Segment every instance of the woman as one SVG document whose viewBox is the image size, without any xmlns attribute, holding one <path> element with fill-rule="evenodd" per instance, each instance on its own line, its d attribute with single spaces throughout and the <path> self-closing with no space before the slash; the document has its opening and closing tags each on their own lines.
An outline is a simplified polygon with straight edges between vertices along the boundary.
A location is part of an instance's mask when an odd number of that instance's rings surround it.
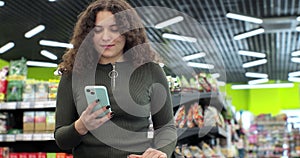
<svg viewBox="0 0 300 158">
<path fill-rule="evenodd" d="M 176 139 L 176 130 L 174 125 L 172 105 L 167 81 L 164 73 L 158 64 L 154 63 L 155 55 L 149 46 L 145 31 L 137 14 L 128 3 L 123 0 L 99 0 L 90 4 L 85 11 L 81 13 L 75 27 L 71 42 L 74 48 L 67 51 L 63 57 L 63 61 L 60 65 L 60 70 L 62 75 L 57 94 L 56 121 L 56 128 L 54 133 L 56 142 L 61 149 L 72 149 L 74 157 L 80 157 L 84 158 L 93 157 L 118 157 L 141 158 L 163 158 L 170 157 L 175 149 Z M 92 104 L 87 105 L 83 88 L 88 85 L 101 85 L 107 87 L 110 102 L 110 106 L 106 106 L 94 112 L 93 108 L 102 100 L 95 100 Z M 103 117 L 97 117 L 103 113 L 108 113 Z M 108 112 L 109 108 L 112 112 Z"/>
</svg>

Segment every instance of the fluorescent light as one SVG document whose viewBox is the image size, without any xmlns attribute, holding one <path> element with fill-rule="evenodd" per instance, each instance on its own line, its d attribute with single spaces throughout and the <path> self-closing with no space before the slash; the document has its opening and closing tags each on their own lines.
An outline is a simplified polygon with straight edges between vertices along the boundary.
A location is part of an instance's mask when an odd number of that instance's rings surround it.
<svg viewBox="0 0 300 158">
<path fill-rule="evenodd" d="M 263 20 L 259 18 L 248 16 L 238 14 L 232 13 L 227 13 L 226 16 L 228 18 L 230 18 L 239 20 L 251 22 L 259 24 L 262 24 L 263 22 Z"/>
<path fill-rule="evenodd" d="M 278 84 L 265 84 L 249 85 L 232 85 L 231 88 L 234 89 L 256 89 L 271 88 L 290 88 L 294 87 L 294 84 L 292 83 L 282 83 Z"/>
<path fill-rule="evenodd" d="M 265 83 L 269 81 L 269 79 L 265 78 L 261 79 L 259 79 L 248 81 L 248 84 L 251 85 L 263 83 Z"/>
<path fill-rule="evenodd" d="M 154 26 L 155 28 L 160 29 L 176 23 L 183 21 L 185 19 L 181 16 L 177 16 L 175 17 L 170 19 L 163 22 L 159 23 Z"/>
<path fill-rule="evenodd" d="M 164 63 L 159 63 L 159 66 L 163 68 L 165 65 Z"/>
<path fill-rule="evenodd" d="M 57 67 L 58 65 L 54 63 L 45 62 L 31 61 L 27 61 L 27 63 L 25 63 L 29 66 L 33 66 L 46 67 Z"/>
<path fill-rule="evenodd" d="M 262 73 L 247 72 L 246 72 L 245 75 L 247 77 L 260 78 L 268 78 L 268 74 Z"/>
<path fill-rule="evenodd" d="M 164 33 L 163 32 L 162 37 L 170 39 L 178 40 L 190 42 L 197 42 L 197 39 L 193 37 L 184 36 L 173 34 L 168 33 Z"/>
<path fill-rule="evenodd" d="M 293 62 L 300 63 L 300 58 L 292 57 L 294 58 L 291 58 L 292 63 Z"/>
<path fill-rule="evenodd" d="M 46 50 L 41 50 L 41 52 L 40 53 L 44 56 L 48 58 L 53 60 L 57 60 L 57 56 L 50 52 Z"/>
<path fill-rule="evenodd" d="M 214 65 L 208 64 L 198 63 L 192 62 L 188 62 L 187 65 L 193 67 L 207 69 L 213 69 L 214 67 Z"/>
<path fill-rule="evenodd" d="M 202 52 L 203 53 L 198 53 L 186 56 L 183 57 L 183 60 L 186 61 L 200 58 L 204 57 L 206 54 Z"/>
<path fill-rule="evenodd" d="M 247 32 L 234 36 L 234 40 L 238 40 L 250 37 L 256 35 L 263 33 L 264 33 L 264 29 L 262 28 L 261 28 Z"/>
<path fill-rule="evenodd" d="M 50 2 L 55 2 L 57 0 L 47 0 Z"/>
<path fill-rule="evenodd" d="M 300 82 L 300 77 L 290 77 L 289 76 L 288 81 L 295 82 Z"/>
<path fill-rule="evenodd" d="M 296 20 L 299 21 L 300 21 L 300 16 L 298 16 Z"/>
<path fill-rule="evenodd" d="M 300 31 L 300 26 L 297 26 L 296 29 L 296 31 Z"/>
<path fill-rule="evenodd" d="M 220 74 L 218 73 L 213 73 L 215 74 L 211 74 L 212 78 L 215 78 L 216 79 L 220 77 Z"/>
<path fill-rule="evenodd" d="M 290 77 L 293 77 L 300 76 L 300 71 L 295 71 L 297 72 L 291 72 L 287 75 Z"/>
<path fill-rule="evenodd" d="M 15 46 L 14 42 L 10 42 L 6 44 L 0 48 L 0 54 L 1 54 L 11 49 Z"/>
<path fill-rule="evenodd" d="M 291 56 L 296 57 L 294 56 L 299 56 L 300 54 L 300 50 L 296 51 L 295 51 L 291 53 Z"/>
<path fill-rule="evenodd" d="M 217 81 L 217 85 L 220 86 L 225 86 L 226 84 L 226 82 L 221 81 Z"/>
<path fill-rule="evenodd" d="M 265 58 L 266 56 L 267 55 L 263 53 L 250 51 L 241 50 L 237 52 L 239 53 L 238 54 L 242 55 L 255 57 L 260 58 Z"/>
<path fill-rule="evenodd" d="M 27 38 L 30 38 L 43 31 L 44 29 L 45 31 L 45 26 L 43 25 L 39 25 L 37 26 L 31 30 L 27 32 L 26 32 L 24 36 Z"/>
<path fill-rule="evenodd" d="M 5 4 L 5 2 L 4 1 L 0 1 L 0 7 L 4 6 Z"/>
<path fill-rule="evenodd" d="M 267 59 L 260 59 L 262 60 L 258 60 L 246 63 L 243 64 L 243 68 L 247 68 L 255 66 L 260 65 L 267 63 Z"/>
<path fill-rule="evenodd" d="M 58 47 L 69 48 L 73 48 L 73 45 L 68 43 L 63 43 L 54 41 L 44 40 L 40 40 L 39 43 L 41 45 L 47 46 Z"/>
</svg>

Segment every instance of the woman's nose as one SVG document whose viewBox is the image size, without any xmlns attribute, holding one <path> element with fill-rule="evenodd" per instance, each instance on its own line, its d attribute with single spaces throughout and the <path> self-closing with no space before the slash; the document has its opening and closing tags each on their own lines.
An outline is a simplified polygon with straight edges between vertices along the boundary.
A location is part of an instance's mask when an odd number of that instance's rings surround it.
<svg viewBox="0 0 300 158">
<path fill-rule="evenodd" d="M 111 32 L 109 30 L 104 30 L 102 33 L 102 37 L 100 38 L 104 41 L 109 41 L 112 39 Z"/>
</svg>

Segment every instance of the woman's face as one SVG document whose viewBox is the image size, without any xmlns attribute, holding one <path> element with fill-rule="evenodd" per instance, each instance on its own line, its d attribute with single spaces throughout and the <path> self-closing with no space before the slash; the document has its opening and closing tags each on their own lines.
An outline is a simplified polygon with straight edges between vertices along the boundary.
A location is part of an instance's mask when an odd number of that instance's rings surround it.
<svg viewBox="0 0 300 158">
<path fill-rule="evenodd" d="M 123 51 L 125 44 L 125 37 L 119 33 L 119 30 L 114 18 L 113 14 L 109 11 L 101 11 L 97 13 L 96 18 L 94 32 L 93 42 L 96 49 L 99 53 L 103 53 L 99 61 L 101 64 L 113 63 L 117 61 L 122 59 Z"/>
</svg>

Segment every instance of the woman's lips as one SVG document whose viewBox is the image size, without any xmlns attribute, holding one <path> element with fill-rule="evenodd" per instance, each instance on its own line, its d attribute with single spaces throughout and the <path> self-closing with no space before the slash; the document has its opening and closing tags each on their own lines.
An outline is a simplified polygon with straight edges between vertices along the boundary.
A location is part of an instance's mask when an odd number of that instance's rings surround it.
<svg viewBox="0 0 300 158">
<path fill-rule="evenodd" d="M 101 47 L 103 47 L 105 49 L 109 49 L 113 47 L 115 45 L 101 45 Z"/>
</svg>

